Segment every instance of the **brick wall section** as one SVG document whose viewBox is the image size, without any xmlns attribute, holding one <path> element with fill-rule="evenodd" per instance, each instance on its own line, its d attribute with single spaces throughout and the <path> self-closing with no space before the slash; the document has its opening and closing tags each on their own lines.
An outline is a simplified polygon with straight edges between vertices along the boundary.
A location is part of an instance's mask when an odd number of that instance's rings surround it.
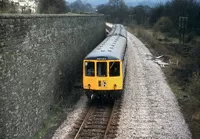
<svg viewBox="0 0 200 139">
<path fill-rule="evenodd" d="M 82 59 L 98 44 L 104 39 L 104 16 L 77 16 L 55 15 L 36 15 L 32 16 L 28 15 L 0 15 L 0 138 L 19 139 L 31 138 L 40 127 L 43 121 L 46 117 L 51 104 L 55 103 L 55 98 L 56 100 L 63 96 L 67 96 L 71 84 L 70 80 L 76 77 L 77 73 L 81 73 L 82 68 Z"/>
</svg>

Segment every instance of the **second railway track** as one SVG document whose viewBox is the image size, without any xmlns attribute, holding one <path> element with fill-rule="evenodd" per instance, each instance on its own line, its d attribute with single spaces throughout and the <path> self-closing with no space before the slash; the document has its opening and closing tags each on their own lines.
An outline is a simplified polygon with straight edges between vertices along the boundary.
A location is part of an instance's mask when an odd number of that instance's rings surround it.
<svg viewBox="0 0 200 139">
<path fill-rule="evenodd" d="M 118 126 L 118 123 L 120 111 L 120 108 L 121 100 L 119 99 L 109 103 L 108 104 L 100 105 L 91 105 L 87 110 L 87 111 L 81 119 L 77 120 L 77 121 L 70 134 L 70 135 L 67 136 L 67 139 L 89 139 L 93 138 L 98 139 L 110 139 L 115 138 Z"/>
</svg>

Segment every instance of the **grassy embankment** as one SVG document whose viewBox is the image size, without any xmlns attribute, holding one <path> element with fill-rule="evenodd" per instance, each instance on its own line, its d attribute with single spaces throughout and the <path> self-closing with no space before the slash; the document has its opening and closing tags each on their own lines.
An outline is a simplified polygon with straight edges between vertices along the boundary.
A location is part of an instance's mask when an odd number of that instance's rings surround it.
<svg viewBox="0 0 200 139">
<path fill-rule="evenodd" d="M 194 139 L 198 139 L 200 136 L 200 96 L 199 92 L 200 88 L 200 77 L 199 72 L 193 72 L 193 68 L 195 68 L 195 60 L 199 58 L 197 54 L 195 59 L 195 51 L 199 51 L 199 47 L 197 50 L 195 46 L 199 45 L 200 39 L 196 38 L 195 40 L 191 41 L 187 44 L 179 44 L 179 39 L 171 37 L 161 33 L 155 32 L 150 29 L 145 29 L 141 27 L 129 27 L 129 31 L 139 38 L 142 42 L 143 41 L 148 48 L 154 56 L 164 55 L 166 62 L 170 63 L 170 65 L 164 68 L 162 68 L 167 78 L 168 83 L 176 96 L 179 103 L 179 105 L 187 123 L 188 123 L 190 130 Z"/>
<path fill-rule="evenodd" d="M 83 94 L 83 91 L 80 89 L 76 89 L 74 88 L 71 92 L 68 97 L 62 100 L 57 104 L 52 105 L 47 117 L 44 121 L 42 125 L 42 128 L 38 130 L 38 132 L 34 135 L 33 139 L 47 139 L 52 138 L 57 128 L 62 124 L 64 120 L 66 120 L 68 113 L 71 113 L 69 112 L 73 111 L 75 105 L 80 98 Z"/>
</svg>

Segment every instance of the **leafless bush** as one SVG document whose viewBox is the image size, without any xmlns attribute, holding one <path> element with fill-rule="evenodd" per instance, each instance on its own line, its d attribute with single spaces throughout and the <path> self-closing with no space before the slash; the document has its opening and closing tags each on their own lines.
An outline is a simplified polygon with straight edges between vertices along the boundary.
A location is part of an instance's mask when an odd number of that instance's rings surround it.
<svg viewBox="0 0 200 139">
<path fill-rule="evenodd" d="M 137 30 L 137 35 L 146 41 L 147 41 L 147 44 L 148 42 L 151 46 L 151 47 L 155 48 L 157 46 L 157 42 L 156 41 L 150 32 L 149 32 L 143 28 L 139 27 Z"/>
<path fill-rule="evenodd" d="M 200 99 L 200 73 L 199 72 L 195 72 L 190 80 L 190 83 L 188 89 L 191 94 L 198 98 L 199 101 Z"/>
<path fill-rule="evenodd" d="M 142 41 L 143 41 L 147 43 L 149 48 L 151 49 L 152 48 L 153 53 L 157 55 L 158 54 L 167 54 L 168 50 L 156 40 L 156 33 L 141 27 L 138 27 L 136 28 L 132 31 L 136 33 L 134 34 L 142 39 Z"/>
<path fill-rule="evenodd" d="M 173 29 L 173 24 L 171 20 L 169 19 L 171 18 L 166 17 L 162 17 L 155 23 L 153 29 L 154 27 L 154 30 L 162 32 L 168 32 Z"/>
</svg>

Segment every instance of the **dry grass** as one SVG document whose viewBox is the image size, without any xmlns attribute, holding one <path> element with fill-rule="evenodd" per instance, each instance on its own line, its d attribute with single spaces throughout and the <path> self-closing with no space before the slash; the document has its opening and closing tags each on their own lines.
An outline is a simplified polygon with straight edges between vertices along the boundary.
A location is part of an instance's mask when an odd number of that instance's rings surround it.
<svg viewBox="0 0 200 139">
<path fill-rule="evenodd" d="M 52 138 L 54 134 L 57 129 L 63 122 L 66 118 L 68 113 L 72 111 L 74 106 L 83 94 L 83 91 L 79 89 L 73 88 L 69 97 L 64 100 L 59 102 L 58 104 L 52 105 L 51 109 L 48 114 L 48 116 L 44 121 L 41 129 L 34 135 L 33 139 L 47 139 Z"/>
<path fill-rule="evenodd" d="M 150 50 L 154 55 L 160 55 L 164 54 L 168 55 L 169 53 L 169 51 L 156 39 L 158 36 L 158 34 L 153 32 L 152 30 L 148 30 L 143 28 L 144 27 L 137 26 L 139 27 L 133 28 L 129 28 L 129 31 L 142 40 L 145 44 Z"/>
</svg>

